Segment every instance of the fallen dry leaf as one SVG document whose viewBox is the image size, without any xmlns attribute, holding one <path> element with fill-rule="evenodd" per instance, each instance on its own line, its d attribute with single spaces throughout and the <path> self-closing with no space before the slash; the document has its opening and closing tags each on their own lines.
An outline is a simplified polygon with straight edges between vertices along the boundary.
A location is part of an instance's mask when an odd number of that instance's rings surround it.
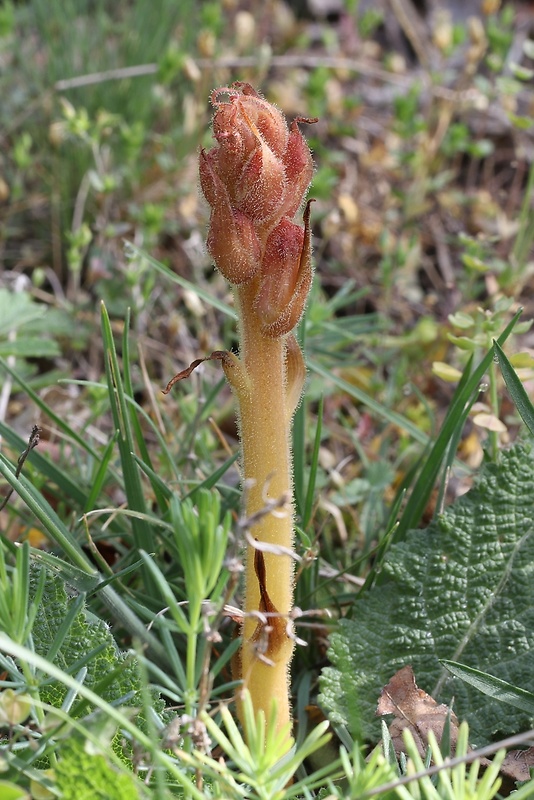
<svg viewBox="0 0 534 800">
<path fill-rule="evenodd" d="M 428 745 L 428 734 L 431 729 L 439 742 L 441 742 L 443 730 L 448 715 L 450 714 L 450 740 L 451 754 L 455 751 L 459 723 L 455 714 L 445 704 L 439 704 L 428 694 L 417 686 L 412 667 L 408 665 L 399 670 L 384 688 L 379 699 L 376 713 L 377 717 L 392 713 L 396 716 L 389 728 L 394 748 L 397 754 L 405 750 L 402 732 L 407 728 L 411 731 L 419 753 L 424 758 Z"/>
<path fill-rule="evenodd" d="M 459 723 L 456 716 L 447 705 L 438 703 L 427 693 L 417 686 L 412 667 L 408 664 L 396 673 L 382 691 L 377 705 L 376 716 L 394 714 L 395 718 L 389 728 L 396 755 L 406 751 L 403 738 L 403 730 L 407 728 L 411 731 L 419 753 L 424 759 L 428 746 L 428 734 L 431 729 L 440 744 L 447 715 L 450 714 L 450 746 L 451 756 L 455 753 Z M 514 782 L 522 782 L 530 779 L 530 769 L 534 768 L 534 746 L 525 750 L 514 750 L 508 752 L 501 767 L 500 774 Z M 492 762 L 486 758 L 480 758 L 481 766 L 486 767 Z"/>
<path fill-rule="evenodd" d="M 515 781 L 520 782 L 526 781 L 530 779 L 530 769 L 534 768 L 534 746 L 524 750 L 519 750 L 509 751 L 506 756 L 501 767 L 501 774 Z"/>
</svg>

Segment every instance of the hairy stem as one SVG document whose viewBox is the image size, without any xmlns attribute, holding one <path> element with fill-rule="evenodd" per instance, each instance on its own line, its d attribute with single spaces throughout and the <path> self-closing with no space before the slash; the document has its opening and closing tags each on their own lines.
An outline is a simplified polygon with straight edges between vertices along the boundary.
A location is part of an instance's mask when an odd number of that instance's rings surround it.
<svg viewBox="0 0 534 800">
<path fill-rule="evenodd" d="M 268 717 L 273 699 L 277 702 L 277 726 L 279 730 L 290 723 L 289 666 L 293 650 L 293 640 L 287 633 L 288 617 L 293 605 L 294 560 L 286 553 L 293 547 L 293 516 L 290 441 L 290 424 L 293 409 L 288 409 L 286 350 L 286 337 L 271 338 L 264 336 L 253 308 L 254 286 L 252 282 L 236 289 L 241 321 L 241 362 L 247 383 L 232 381 L 238 398 L 246 517 L 253 520 L 249 532 L 260 548 L 247 544 L 246 563 L 245 612 L 241 666 L 244 685 L 249 689 L 255 711 L 262 709 Z M 285 552 L 269 552 L 261 549 L 263 543 L 275 548 L 283 548 Z M 267 624 L 259 619 L 257 611 L 266 614 Z"/>
</svg>

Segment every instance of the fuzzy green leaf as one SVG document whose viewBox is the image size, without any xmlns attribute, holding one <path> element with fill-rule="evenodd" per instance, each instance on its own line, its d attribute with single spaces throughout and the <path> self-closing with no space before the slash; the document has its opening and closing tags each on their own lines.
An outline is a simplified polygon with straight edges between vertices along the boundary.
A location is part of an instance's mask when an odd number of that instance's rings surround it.
<svg viewBox="0 0 534 800">
<path fill-rule="evenodd" d="M 4 358 L 10 356 L 14 356 L 20 358 L 52 358 L 60 355 L 60 348 L 56 342 L 42 337 L 33 336 L 24 338 L 0 342 L 0 356 Z"/>
<path fill-rule="evenodd" d="M 71 616 L 70 609 L 77 599 L 68 595 L 64 582 L 60 576 L 47 572 L 43 596 L 38 609 L 32 632 L 35 651 L 46 658 L 52 654 L 52 662 L 66 672 L 79 669 L 83 664 L 87 669 L 85 684 L 88 688 L 99 689 L 98 693 L 110 703 L 134 691 L 134 698 L 128 703 L 139 704 L 141 698 L 135 696 L 141 688 L 135 663 L 129 660 L 128 654 L 119 650 L 107 624 L 90 614 L 82 602 L 66 629 L 64 622 Z M 66 687 L 55 684 L 43 687 L 41 694 L 42 699 L 56 706 L 60 705 L 67 691 Z M 38 570 L 34 570 L 31 577 L 30 599 L 35 591 Z M 113 679 L 106 685 L 106 676 Z"/>
<path fill-rule="evenodd" d="M 11 332 L 19 329 L 23 331 L 26 326 L 38 319 L 41 319 L 46 313 L 46 306 L 36 303 L 27 292 L 12 292 L 4 288 L 0 288 L 0 337 L 6 336 Z"/>
<path fill-rule="evenodd" d="M 425 530 L 410 531 L 405 540 L 391 547 L 376 585 L 355 604 L 351 619 L 342 620 L 331 640 L 330 656 L 333 666 L 323 670 L 321 702 L 334 721 L 347 725 L 353 733 L 378 738 L 379 728 L 374 715 L 380 690 L 401 666 L 412 664 L 418 685 L 440 702 L 450 702 L 454 696 L 454 711 L 470 723 L 473 743 L 480 746 L 495 734 L 511 734 L 532 726 L 533 715 L 505 706 L 451 675 L 439 663 L 440 658 L 458 661 L 532 692 L 534 685 L 534 528 L 533 524 L 534 462 L 531 447 L 516 446 L 501 455 L 500 463 L 485 466 L 471 491 L 458 500 Z"/>
<path fill-rule="evenodd" d="M 89 753 L 83 743 L 76 739 L 64 745 L 61 750 L 61 757 L 55 770 L 56 787 L 61 791 L 63 800 L 135 800 L 140 797 L 139 791 L 134 774 L 124 771 L 118 771 L 117 767 L 110 766 L 104 755 Z"/>
</svg>

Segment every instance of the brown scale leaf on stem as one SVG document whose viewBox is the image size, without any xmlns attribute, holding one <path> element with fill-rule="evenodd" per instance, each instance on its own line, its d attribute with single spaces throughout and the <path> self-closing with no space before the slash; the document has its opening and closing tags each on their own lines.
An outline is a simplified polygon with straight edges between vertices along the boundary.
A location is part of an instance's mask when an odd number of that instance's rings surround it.
<svg viewBox="0 0 534 800">
<path fill-rule="evenodd" d="M 266 648 L 262 652 L 262 657 L 274 662 L 280 648 L 288 638 L 286 621 L 280 616 L 278 611 L 272 602 L 268 593 L 267 588 L 265 561 L 263 554 L 260 549 L 255 549 L 254 558 L 254 567 L 259 586 L 260 596 L 260 606 L 259 611 L 268 615 L 267 622 L 259 621 L 251 641 L 258 642 L 266 636 L 267 643 Z"/>
<path fill-rule="evenodd" d="M 217 360 L 221 361 L 225 367 L 230 367 L 234 365 L 234 360 L 237 360 L 235 356 L 228 351 L 214 351 L 208 356 L 195 360 L 186 368 L 181 371 L 173 377 L 162 391 L 165 395 L 169 393 L 175 384 L 182 380 L 187 379 L 196 368 L 206 361 Z"/>
<path fill-rule="evenodd" d="M 300 400 L 306 377 L 306 367 L 301 349 L 294 335 L 290 333 L 286 340 L 286 413 L 288 422 L 291 420 Z"/>
</svg>

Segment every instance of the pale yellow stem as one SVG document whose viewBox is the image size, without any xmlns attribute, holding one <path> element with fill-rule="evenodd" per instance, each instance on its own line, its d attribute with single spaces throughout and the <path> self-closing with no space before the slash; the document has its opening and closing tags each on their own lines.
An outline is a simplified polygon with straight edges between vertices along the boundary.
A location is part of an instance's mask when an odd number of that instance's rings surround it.
<svg viewBox="0 0 534 800">
<path fill-rule="evenodd" d="M 268 338 L 261 333 L 259 321 L 253 310 L 254 285 L 248 284 L 236 289 L 241 325 L 241 362 L 246 379 L 246 386 L 234 385 L 238 399 L 242 456 L 242 473 L 245 491 L 245 515 L 256 519 L 249 532 L 258 542 L 290 550 L 293 546 L 293 518 L 290 428 L 292 409 L 288 409 L 286 378 L 286 337 Z M 256 549 L 247 544 L 246 562 L 245 611 L 241 669 L 245 687 L 249 689 L 255 712 L 262 709 L 268 718 L 273 698 L 277 701 L 277 729 L 287 726 L 291 719 L 289 695 L 289 667 L 293 650 L 293 639 L 285 633 L 293 603 L 294 566 L 292 558 L 286 554 L 262 552 L 265 568 L 265 588 L 272 606 L 280 616 L 269 618 L 269 624 L 277 629 L 273 632 L 261 624 L 252 612 L 265 611 L 265 596 L 262 598 L 255 566 Z M 266 511 L 270 503 L 279 507 Z"/>
</svg>

